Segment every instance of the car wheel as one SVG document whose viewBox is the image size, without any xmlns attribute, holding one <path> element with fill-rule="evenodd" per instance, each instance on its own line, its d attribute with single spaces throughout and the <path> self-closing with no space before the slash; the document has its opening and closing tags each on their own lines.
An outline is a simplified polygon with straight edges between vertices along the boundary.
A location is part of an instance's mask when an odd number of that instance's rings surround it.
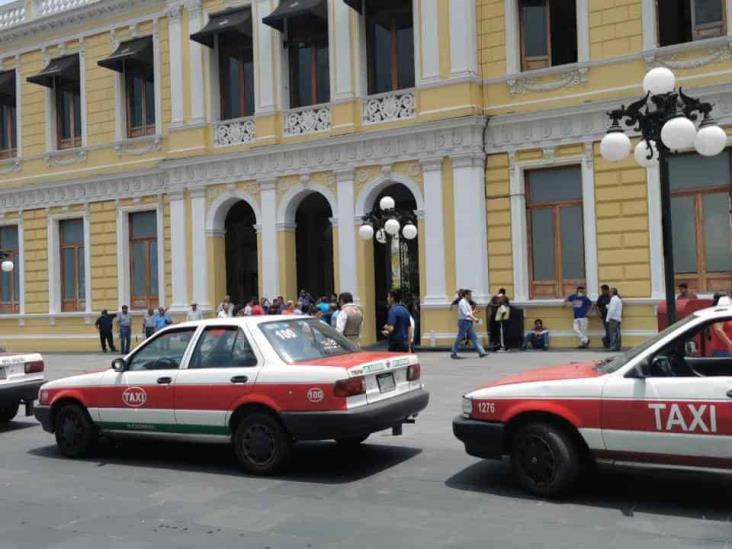
<svg viewBox="0 0 732 549">
<path fill-rule="evenodd" d="M 17 415 L 19 408 L 19 402 L 18 403 L 0 406 L 0 423 L 5 423 L 9 422 Z"/>
<path fill-rule="evenodd" d="M 520 428 L 513 438 L 511 450 L 511 461 L 514 476 L 522 488 L 538 496 L 554 498 L 561 497 L 570 491 L 577 481 L 581 467 L 581 457 L 574 441 L 564 430 L 547 423 L 530 423 Z"/>
<path fill-rule="evenodd" d="M 65 404 L 55 413 L 54 429 L 57 445 L 63 455 L 70 458 L 75 458 L 84 456 L 91 450 L 97 438 L 96 429 L 86 410 L 78 404 Z"/>
<path fill-rule="evenodd" d="M 355 450 L 361 447 L 361 444 L 371 435 L 369 434 L 362 435 L 342 438 L 336 439 L 336 443 L 338 444 L 339 448 L 346 450 Z"/>
<path fill-rule="evenodd" d="M 292 443 L 291 438 L 275 417 L 265 413 L 253 413 L 246 416 L 240 421 L 235 430 L 232 439 L 236 456 L 241 466 L 249 473 L 260 475 L 268 475 L 277 473 L 287 465 L 290 459 Z"/>
</svg>

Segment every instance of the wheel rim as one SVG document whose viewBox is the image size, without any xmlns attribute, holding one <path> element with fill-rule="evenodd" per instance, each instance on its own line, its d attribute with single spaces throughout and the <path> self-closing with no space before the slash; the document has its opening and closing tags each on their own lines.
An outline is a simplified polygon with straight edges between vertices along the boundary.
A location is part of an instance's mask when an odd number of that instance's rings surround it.
<svg viewBox="0 0 732 549">
<path fill-rule="evenodd" d="M 60 419 L 57 431 L 62 445 L 66 447 L 76 447 L 80 442 L 83 436 L 84 427 L 80 417 L 74 413 L 63 413 Z"/>
<path fill-rule="evenodd" d="M 265 425 L 259 424 L 255 424 L 248 427 L 244 433 L 242 447 L 244 454 L 249 461 L 259 466 L 263 466 L 272 462 L 276 454 L 276 445 L 275 436 L 272 430 Z"/>
<path fill-rule="evenodd" d="M 535 485 L 542 486 L 548 484 L 552 481 L 556 473 L 556 459 L 552 448 L 544 438 L 534 435 L 530 435 L 523 438 L 518 449 L 519 464 L 526 475 Z"/>
</svg>

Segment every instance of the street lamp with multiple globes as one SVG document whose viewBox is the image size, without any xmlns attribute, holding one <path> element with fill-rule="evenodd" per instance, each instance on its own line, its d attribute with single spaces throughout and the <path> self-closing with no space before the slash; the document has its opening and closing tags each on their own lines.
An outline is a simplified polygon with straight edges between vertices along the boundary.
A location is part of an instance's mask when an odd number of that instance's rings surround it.
<svg viewBox="0 0 732 549">
<path fill-rule="evenodd" d="M 673 261 L 673 243 L 671 217 L 671 199 L 668 162 L 669 155 L 693 148 L 702 156 L 715 156 L 724 150 L 727 140 L 726 132 L 711 119 L 712 104 L 686 95 L 681 88 L 676 92 L 676 78 L 672 71 L 662 66 L 648 71 L 643 81 L 644 97 L 628 106 L 623 105 L 618 109 L 607 113 L 612 123 L 600 144 L 600 152 L 604 159 L 614 162 L 621 161 L 629 156 L 631 149 L 630 139 L 625 133 L 625 129 L 640 133 L 641 141 L 637 144 L 633 153 L 636 162 L 643 167 L 659 166 L 662 218 L 662 233 L 664 260 L 666 305 L 669 325 L 676 321 L 674 268 Z"/>
<path fill-rule="evenodd" d="M 417 237 L 416 215 L 410 211 L 397 210 L 395 200 L 390 196 L 383 196 L 379 202 L 378 208 L 374 209 L 363 217 L 363 223 L 359 228 L 359 237 L 366 241 L 376 237 L 377 242 L 384 244 L 391 238 L 398 236 L 400 232 L 405 239 L 412 240 Z"/>
</svg>

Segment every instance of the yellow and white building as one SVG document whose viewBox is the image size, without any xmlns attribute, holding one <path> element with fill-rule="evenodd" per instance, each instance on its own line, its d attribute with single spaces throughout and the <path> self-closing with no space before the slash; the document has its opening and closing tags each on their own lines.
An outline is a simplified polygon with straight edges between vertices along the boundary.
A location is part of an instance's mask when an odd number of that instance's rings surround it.
<svg viewBox="0 0 732 549">
<path fill-rule="evenodd" d="M 573 345 L 570 312 L 561 309 L 562 297 L 581 282 L 593 297 L 602 282 L 618 287 L 625 300 L 624 342 L 631 345 L 656 331 L 655 306 L 663 297 L 658 174 L 629 162 L 611 166 L 598 155 L 598 143 L 608 126 L 606 111 L 641 95 L 641 79 L 650 66 L 669 66 L 687 90 L 714 102 L 717 121 L 729 125 L 732 105 L 732 0 L 687 0 L 676 14 L 652 0 L 281 0 L 18 0 L 0 8 L 0 247 L 13 256 L 17 270 L 0 278 L 0 343 L 11 349 L 92 349 L 98 345 L 93 324 L 99 310 L 130 304 L 136 311 L 161 303 L 181 318 L 192 300 L 211 311 L 225 293 L 294 298 L 301 287 L 320 291 L 351 291 L 366 310 L 364 341 L 374 341 L 387 271 L 410 270 L 421 305 L 422 344 L 445 344 L 455 336 L 456 322 L 449 305 L 457 288 L 470 287 L 481 304 L 503 286 L 529 320 L 541 316 L 553 332 L 553 345 Z M 729 156 L 710 161 L 684 155 L 672 168 L 681 278 L 703 295 L 732 283 L 729 222 Z M 419 232 L 415 243 L 391 254 L 381 244 L 357 238 L 361 220 L 385 193 L 416 212 Z M 600 322 L 590 323 L 599 344 Z"/>
</svg>

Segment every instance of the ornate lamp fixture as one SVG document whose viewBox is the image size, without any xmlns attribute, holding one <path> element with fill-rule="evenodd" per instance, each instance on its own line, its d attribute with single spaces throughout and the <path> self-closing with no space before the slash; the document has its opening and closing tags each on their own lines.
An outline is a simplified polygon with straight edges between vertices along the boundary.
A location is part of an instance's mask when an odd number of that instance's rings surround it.
<svg viewBox="0 0 732 549">
<path fill-rule="evenodd" d="M 379 206 L 363 217 L 363 223 L 359 229 L 359 237 L 366 241 L 371 239 L 375 236 L 378 243 L 385 244 L 389 238 L 398 236 L 400 232 L 405 239 L 410 240 L 415 239 L 418 233 L 416 222 L 415 212 L 398 210 L 395 209 L 396 204 L 394 199 L 390 196 L 383 196 L 379 202 Z"/>
</svg>

